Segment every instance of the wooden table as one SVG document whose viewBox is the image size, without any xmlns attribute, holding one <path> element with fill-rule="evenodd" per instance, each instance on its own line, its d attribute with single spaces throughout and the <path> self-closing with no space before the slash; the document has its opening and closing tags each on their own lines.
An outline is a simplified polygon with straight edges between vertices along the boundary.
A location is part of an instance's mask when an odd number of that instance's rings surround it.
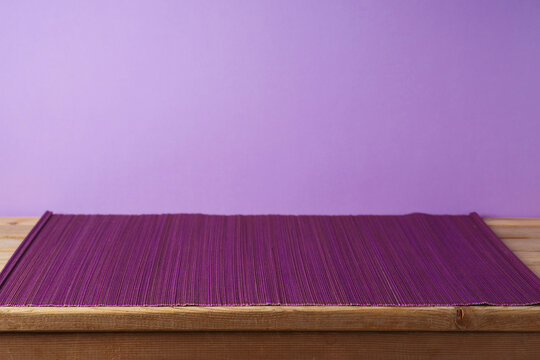
<svg viewBox="0 0 540 360">
<path fill-rule="evenodd" d="M 0 359 L 73 358 L 209 359 L 213 358 L 308 359 L 318 358 L 337 359 L 366 357 L 372 359 L 403 358 L 439 358 L 540 359 L 540 306 L 361 307 L 357 306 L 246 306 L 237 307 L 0 307 Z M 485 218 L 487 223 L 522 261 L 540 276 L 540 218 Z M 39 218 L 32 217 L 0 218 L 0 268 L 4 266 L 14 251 Z"/>
</svg>

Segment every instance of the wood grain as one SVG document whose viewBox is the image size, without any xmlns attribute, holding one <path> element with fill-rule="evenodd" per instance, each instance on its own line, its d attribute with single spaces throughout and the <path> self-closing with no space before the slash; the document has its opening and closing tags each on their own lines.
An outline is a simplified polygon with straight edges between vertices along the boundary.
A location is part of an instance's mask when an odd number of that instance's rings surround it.
<svg viewBox="0 0 540 360">
<path fill-rule="evenodd" d="M 537 359 L 540 352 L 540 333 L 450 333 L 422 332 L 412 333 L 348 332 L 344 333 L 326 332 L 206 332 L 166 333 L 90 333 L 0 334 L 0 349 L 3 359 L 200 359 L 335 359 L 486 359 L 494 360 L 501 359 Z"/>
<path fill-rule="evenodd" d="M 192 306 L 188 307 L 10 307 L 0 308 L 0 332 L 27 331 L 53 332 L 58 331 L 80 331 L 84 332 L 103 331 L 281 331 L 376 331 L 389 329 L 403 331 L 435 331 L 460 330 L 457 324 L 457 310 L 453 307 L 364 307 L 342 306 L 258 306 L 206 307 Z M 514 331 L 531 331 L 530 323 L 510 329 Z M 540 318 L 540 312 L 536 312 L 537 317 Z M 533 330 L 538 327 L 537 320 Z"/>
<path fill-rule="evenodd" d="M 534 238 L 530 239 L 524 238 L 511 238 L 509 239 L 502 239 L 503 243 L 511 250 L 515 252 L 516 251 L 531 252 L 533 253 L 540 252 L 540 238 Z"/>
<path fill-rule="evenodd" d="M 540 306 L 457 306 L 457 316 L 456 323 L 458 328 L 463 331 L 515 331 L 519 332 L 523 331 L 540 332 Z"/>
<path fill-rule="evenodd" d="M 482 306 L 412 307 L 315 306 L 267 306 L 205 307 L 194 306 L 190 307 L 0 307 L 0 332 L 62 332 L 67 331 L 82 332 L 135 331 L 472 331 L 517 332 L 540 331 L 540 306 L 510 306 L 504 307 Z"/>
<path fill-rule="evenodd" d="M 531 227 L 540 227 L 540 218 L 529 218 L 523 217 L 519 218 L 497 217 L 484 217 L 483 220 L 490 226 L 496 226 Z"/>
<path fill-rule="evenodd" d="M 521 227 L 499 226 L 490 226 L 490 227 L 500 239 L 513 239 L 518 238 L 535 239 L 540 238 L 540 227 Z"/>
<path fill-rule="evenodd" d="M 0 217 L 0 227 L 7 226 L 17 226 L 15 227 L 24 226 L 34 226 L 37 222 L 39 219 L 39 217 Z"/>
</svg>

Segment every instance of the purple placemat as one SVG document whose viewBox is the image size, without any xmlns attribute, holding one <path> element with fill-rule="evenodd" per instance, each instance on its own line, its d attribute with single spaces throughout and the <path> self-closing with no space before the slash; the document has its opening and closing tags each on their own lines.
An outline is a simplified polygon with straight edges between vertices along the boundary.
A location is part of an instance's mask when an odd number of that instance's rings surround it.
<svg viewBox="0 0 540 360">
<path fill-rule="evenodd" d="M 439 216 L 420 214 L 397 216 L 223 216 L 192 214 L 164 215 L 58 215 L 46 212 L 14 254 L 0 275 L 0 305 L 69 306 L 246 305 L 466 305 L 470 304 L 521 305 L 540 303 L 540 280 L 496 236 L 475 212 L 467 216 Z"/>
</svg>

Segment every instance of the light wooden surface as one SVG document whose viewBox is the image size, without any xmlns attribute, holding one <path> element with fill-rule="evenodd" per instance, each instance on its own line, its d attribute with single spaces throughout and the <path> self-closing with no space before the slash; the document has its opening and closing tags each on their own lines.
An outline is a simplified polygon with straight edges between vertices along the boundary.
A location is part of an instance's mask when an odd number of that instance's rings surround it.
<svg viewBox="0 0 540 360">
<path fill-rule="evenodd" d="M 262 306 L 208 307 L 190 306 L 188 307 L 0 307 L 0 332 L 77 332 L 150 331 L 434 331 L 455 332 L 472 331 L 495 332 L 531 332 L 540 331 L 540 306 L 454 306 L 432 307 L 314 306 Z"/>
<path fill-rule="evenodd" d="M 476 306 L 408 307 L 310 306 L 246 306 L 242 307 L 0 307 L 0 359 L 244 359 L 355 359 L 359 358 L 380 359 L 537 359 L 540 352 L 540 306 Z M 512 251 L 536 274 L 540 276 L 540 218 L 486 218 L 486 222 Z M 7 261 L 38 219 L 34 217 L 0 218 L 0 268 L 4 267 Z"/>
</svg>

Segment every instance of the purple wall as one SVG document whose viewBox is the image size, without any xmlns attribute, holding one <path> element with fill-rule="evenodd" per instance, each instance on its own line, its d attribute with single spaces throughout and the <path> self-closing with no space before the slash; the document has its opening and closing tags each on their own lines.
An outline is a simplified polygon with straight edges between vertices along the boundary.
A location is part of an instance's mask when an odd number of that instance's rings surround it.
<svg viewBox="0 0 540 360">
<path fill-rule="evenodd" d="M 476 209 L 481 215 L 540 217 L 540 1 L 380 1 L 276 1 L 94 1 L 19 1 L 0 2 L 0 215 L 40 215 L 46 208 L 57 212 L 106 213 L 136 213 L 147 212 L 379 214 L 412 212 L 465 213 Z"/>
</svg>

